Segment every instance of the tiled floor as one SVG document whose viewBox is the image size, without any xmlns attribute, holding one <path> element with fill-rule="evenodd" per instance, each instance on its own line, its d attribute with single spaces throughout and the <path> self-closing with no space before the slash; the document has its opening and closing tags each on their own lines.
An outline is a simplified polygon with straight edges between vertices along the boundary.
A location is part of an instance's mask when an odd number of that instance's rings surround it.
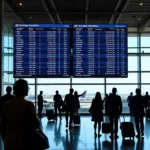
<svg viewBox="0 0 150 150">
<path fill-rule="evenodd" d="M 111 141 L 109 138 L 109 134 L 107 135 L 103 134 L 101 138 L 99 140 L 98 138 L 94 139 L 93 124 L 93 122 L 91 122 L 91 117 L 89 116 L 82 116 L 81 119 L 81 125 L 79 128 L 75 128 L 71 130 L 66 130 L 65 125 L 65 117 L 60 123 L 59 118 L 57 122 L 51 122 L 47 121 L 47 118 L 43 118 L 41 126 L 44 132 L 48 136 L 50 145 L 50 150 L 149 150 L 150 148 L 150 122 L 146 118 L 145 121 L 145 137 L 142 139 L 138 140 L 134 137 L 134 141 L 129 141 L 129 139 L 126 139 L 123 143 L 122 139 L 121 134 L 119 129 L 119 139 L 115 142 L 111 143 Z M 126 116 L 126 121 L 134 121 L 133 118 L 127 117 Z M 0 150 L 2 150 L 2 145 L 0 141 Z M 122 117 L 121 120 L 123 120 Z"/>
</svg>

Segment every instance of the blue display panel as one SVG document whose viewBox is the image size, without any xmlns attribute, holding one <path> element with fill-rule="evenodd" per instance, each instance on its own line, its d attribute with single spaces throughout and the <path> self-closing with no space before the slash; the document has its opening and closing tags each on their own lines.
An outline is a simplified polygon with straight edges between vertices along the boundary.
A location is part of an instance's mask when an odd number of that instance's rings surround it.
<svg viewBox="0 0 150 150">
<path fill-rule="evenodd" d="M 128 72 L 127 41 L 127 25 L 122 24 L 111 24 L 89 25 L 79 25 L 75 24 L 77 25 L 73 25 L 73 76 L 76 77 L 126 77 L 128 76 Z"/>
<path fill-rule="evenodd" d="M 70 25 L 66 24 L 14 24 L 14 77 L 30 77 L 28 78 L 37 77 L 66 77 L 70 76 Z"/>
</svg>

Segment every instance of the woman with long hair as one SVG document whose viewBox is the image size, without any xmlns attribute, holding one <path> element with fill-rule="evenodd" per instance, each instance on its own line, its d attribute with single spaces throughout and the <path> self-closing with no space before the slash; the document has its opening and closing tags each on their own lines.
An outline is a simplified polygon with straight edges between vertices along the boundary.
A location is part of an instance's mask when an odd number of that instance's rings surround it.
<svg viewBox="0 0 150 150">
<path fill-rule="evenodd" d="M 96 138 L 97 134 L 97 131 L 96 133 L 97 127 L 98 124 L 98 135 L 99 139 L 101 136 L 100 132 L 101 128 L 101 123 L 103 120 L 103 111 L 102 113 L 103 107 L 103 103 L 100 92 L 97 92 L 94 99 L 93 100 L 91 105 L 92 113 L 92 121 L 94 121 L 94 134 Z"/>
</svg>

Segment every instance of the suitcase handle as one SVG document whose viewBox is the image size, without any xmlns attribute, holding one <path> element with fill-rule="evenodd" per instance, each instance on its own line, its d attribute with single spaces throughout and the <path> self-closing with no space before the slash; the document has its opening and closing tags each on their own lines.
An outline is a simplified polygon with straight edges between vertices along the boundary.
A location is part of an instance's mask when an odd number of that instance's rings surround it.
<svg viewBox="0 0 150 150">
<path fill-rule="evenodd" d="M 121 121 L 121 117 L 119 115 L 119 120 L 121 124 L 122 122 Z M 122 116 L 123 116 L 124 123 L 125 122 L 125 118 L 123 114 Z"/>
</svg>

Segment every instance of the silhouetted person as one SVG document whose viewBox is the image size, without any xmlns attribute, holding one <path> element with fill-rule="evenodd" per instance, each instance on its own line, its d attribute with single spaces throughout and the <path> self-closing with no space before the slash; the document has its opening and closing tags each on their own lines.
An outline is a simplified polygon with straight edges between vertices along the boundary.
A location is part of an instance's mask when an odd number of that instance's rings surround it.
<svg viewBox="0 0 150 150">
<path fill-rule="evenodd" d="M 112 90 L 112 94 L 109 96 L 107 101 L 106 108 L 108 112 L 108 114 L 110 118 L 111 130 L 111 134 L 110 138 L 113 139 L 113 126 L 115 123 L 115 139 L 119 138 L 118 137 L 117 132 L 118 134 L 118 120 L 120 115 L 122 111 L 122 104 L 121 97 L 117 95 L 116 96 L 117 90 L 118 89 L 114 88 Z"/>
<path fill-rule="evenodd" d="M 40 119 L 42 117 L 43 103 L 43 102 L 47 102 L 44 100 L 43 99 L 43 91 L 40 91 L 40 94 L 38 96 L 38 115 Z"/>
<path fill-rule="evenodd" d="M 133 93 L 131 92 L 127 99 L 128 104 L 130 112 L 131 117 L 133 114 L 131 105 L 133 97 Z"/>
<path fill-rule="evenodd" d="M 149 104 L 150 98 L 149 93 L 147 91 L 144 97 L 144 99 L 146 107 L 148 107 L 150 103 Z"/>
<path fill-rule="evenodd" d="M 83 96 L 85 92 L 84 92 L 80 95 L 79 96 L 77 91 L 74 92 L 75 100 L 75 109 L 77 110 L 75 110 L 78 114 L 78 110 L 80 107 L 79 97 Z"/>
<path fill-rule="evenodd" d="M 26 124 L 27 122 L 28 126 L 34 129 L 36 129 L 40 127 L 40 123 L 37 117 L 36 118 L 36 113 L 34 105 L 32 102 L 25 100 L 25 96 L 29 95 L 28 94 L 28 84 L 26 80 L 21 79 L 16 81 L 13 87 L 13 91 L 15 96 L 14 99 L 5 104 L 2 111 L 2 125 L 1 123 L 2 131 L 2 135 L 4 143 L 5 150 L 25 150 L 30 149 L 31 145 L 25 145 L 24 137 L 25 133 L 25 128 L 27 128 Z M 30 113 L 30 115 L 28 115 L 28 121 L 26 120 L 27 108 L 27 104 L 28 106 L 28 113 Z"/>
<path fill-rule="evenodd" d="M 1 117 L 1 112 L 3 107 L 6 103 L 14 98 L 14 96 L 10 93 L 12 92 L 12 88 L 9 86 L 7 86 L 6 89 L 6 95 L 2 96 L 0 100 L 0 119 Z"/>
<path fill-rule="evenodd" d="M 92 121 L 94 121 L 94 134 L 96 138 L 97 134 L 97 131 L 96 133 L 97 127 L 98 124 L 98 137 L 102 136 L 101 135 L 100 133 L 101 127 L 101 123 L 103 120 L 103 111 L 102 113 L 103 107 L 103 103 L 100 92 L 97 92 L 94 99 L 93 100 L 91 105 L 92 113 Z"/>
<path fill-rule="evenodd" d="M 59 91 L 56 91 L 56 96 L 55 94 L 53 98 L 54 102 L 55 114 L 55 118 L 57 121 L 57 108 L 59 111 L 60 121 L 62 119 L 61 116 L 61 108 L 60 110 L 61 105 L 61 101 L 63 101 L 61 95 L 60 96 Z"/>
<path fill-rule="evenodd" d="M 70 90 L 70 93 L 65 96 L 65 101 L 64 102 L 66 105 L 66 127 L 68 127 L 68 117 L 70 113 L 70 115 L 69 129 L 73 128 L 72 127 L 73 115 L 75 111 L 75 98 L 73 94 L 74 90 L 72 87 Z"/>
<path fill-rule="evenodd" d="M 136 90 L 136 94 L 133 98 L 132 101 L 132 105 L 131 105 L 133 109 L 133 113 L 135 121 L 137 133 L 136 137 L 138 137 L 139 139 L 140 135 L 144 136 L 144 124 L 143 120 L 144 116 L 144 107 L 145 105 L 143 96 L 141 95 L 141 91 L 138 87 Z"/>
</svg>

